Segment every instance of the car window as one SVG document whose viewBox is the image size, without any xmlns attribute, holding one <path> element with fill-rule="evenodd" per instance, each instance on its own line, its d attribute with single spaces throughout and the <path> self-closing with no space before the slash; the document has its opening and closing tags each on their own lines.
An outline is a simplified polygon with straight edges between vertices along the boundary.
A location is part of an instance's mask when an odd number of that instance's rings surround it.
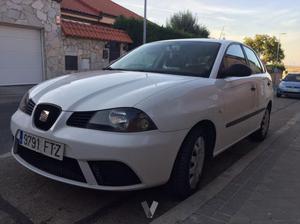
<svg viewBox="0 0 300 224">
<path fill-rule="evenodd" d="M 164 42 L 158 42 L 144 45 L 134 50 L 110 66 L 109 69 L 114 70 L 136 71 L 149 72 L 164 73 L 174 75 L 181 75 L 205 77 L 209 77 L 217 55 L 219 51 L 220 45 L 219 43 L 211 42 L 189 41 L 168 41 Z"/>
<path fill-rule="evenodd" d="M 226 54 L 229 56 L 237 57 L 240 58 L 245 59 L 244 54 L 240 45 L 234 44 L 235 45 L 231 45 L 227 50 Z"/>
<path fill-rule="evenodd" d="M 300 82 L 300 74 L 288 74 L 283 80 L 283 81 L 292 82 Z"/>
<path fill-rule="evenodd" d="M 258 59 L 255 53 L 250 49 L 248 47 L 244 47 L 246 55 L 248 59 L 250 66 L 251 69 L 254 74 L 262 73 L 263 71 L 261 64 Z"/>
<path fill-rule="evenodd" d="M 233 65 L 238 64 L 248 65 L 247 64 L 246 59 L 244 55 L 243 51 L 240 45 L 238 44 L 234 44 L 229 46 L 224 57 L 220 68 L 219 74 L 222 78 L 222 74 Z"/>
</svg>

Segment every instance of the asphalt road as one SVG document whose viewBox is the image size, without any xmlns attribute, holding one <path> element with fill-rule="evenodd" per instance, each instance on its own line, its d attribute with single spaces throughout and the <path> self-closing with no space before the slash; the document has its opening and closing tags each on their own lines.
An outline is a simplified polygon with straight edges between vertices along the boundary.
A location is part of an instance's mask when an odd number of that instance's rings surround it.
<svg viewBox="0 0 300 224">
<path fill-rule="evenodd" d="M 21 86 L 17 87 L 0 87 L 0 156 L 10 150 L 11 142 L 12 139 L 9 128 L 10 118 L 14 112 L 15 112 L 22 97 L 31 86 Z"/>
<path fill-rule="evenodd" d="M 91 223 L 126 223 L 135 224 L 148 223 L 152 220 L 147 219 L 141 206 L 141 202 L 146 200 L 150 203 L 155 200 L 160 203 L 159 204 L 154 218 L 158 217 L 170 209 L 177 205 L 180 201 L 175 200 L 169 195 L 164 187 L 134 192 L 125 192 L 121 193 L 97 191 L 80 188 L 53 181 L 35 174 L 22 167 L 13 158 L 5 156 L 1 159 L 1 155 L 6 155 L 10 151 L 11 143 L 11 136 L 9 130 L 9 118 L 16 109 L 19 101 L 26 88 L 8 93 L 4 90 L 0 89 L 0 141 L 1 145 L 0 150 L 0 223 L 39 223 L 43 224 L 52 223 L 82 223 L 86 224 Z M 234 146 L 213 160 L 212 164 L 205 170 L 201 187 L 204 187 L 243 157 L 256 148 L 258 144 L 245 139 Z M 270 135 L 271 137 L 296 111 L 287 110 L 292 106 L 300 103 L 300 99 L 275 99 L 272 116 Z"/>
</svg>

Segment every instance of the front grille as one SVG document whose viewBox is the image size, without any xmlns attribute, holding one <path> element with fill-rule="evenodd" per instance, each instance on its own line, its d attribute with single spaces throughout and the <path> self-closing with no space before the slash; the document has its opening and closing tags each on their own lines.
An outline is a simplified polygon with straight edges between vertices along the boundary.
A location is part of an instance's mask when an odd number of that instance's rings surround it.
<svg viewBox="0 0 300 224">
<path fill-rule="evenodd" d="M 86 181 L 77 161 L 77 160 L 71 158 L 65 157 L 64 157 L 63 161 L 56 160 L 54 159 L 28 149 L 22 146 L 18 145 L 18 147 L 17 154 L 24 160 L 28 163 L 37 168 L 53 175 L 72 180 L 86 183 Z"/>
<path fill-rule="evenodd" d="M 300 86 L 287 86 L 287 88 L 293 88 L 300 89 Z"/>
<path fill-rule="evenodd" d="M 286 91 L 281 92 L 284 94 L 288 94 L 292 96 L 292 95 L 297 96 L 299 96 L 300 92 L 296 92 Z"/>
<path fill-rule="evenodd" d="M 70 126 L 82 128 L 86 128 L 89 121 L 95 113 L 96 112 L 74 112 L 67 121 L 67 125 Z"/>
<path fill-rule="evenodd" d="M 36 108 L 34 114 L 34 123 L 36 127 L 42 130 L 46 131 L 50 129 L 56 121 L 59 116 L 61 112 L 61 108 L 55 105 L 45 104 L 39 104 Z M 48 115 L 42 119 L 42 113 L 46 111 L 47 113 L 48 111 Z"/>
<path fill-rule="evenodd" d="M 33 100 L 29 99 L 29 100 L 26 105 L 25 108 L 24 112 L 29 115 L 31 116 L 35 106 L 36 105 Z"/>
<path fill-rule="evenodd" d="M 98 184 L 104 186 L 127 186 L 139 184 L 142 182 L 140 180 L 133 170 L 123 163 L 114 161 L 88 161 L 89 165 L 96 179 Z"/>
</svg>

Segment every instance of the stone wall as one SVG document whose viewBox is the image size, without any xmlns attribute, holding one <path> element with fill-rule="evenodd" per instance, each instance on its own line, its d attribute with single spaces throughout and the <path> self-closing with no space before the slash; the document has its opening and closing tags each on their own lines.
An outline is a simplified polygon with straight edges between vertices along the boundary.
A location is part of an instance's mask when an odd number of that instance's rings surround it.
<svg viewBox="0 0 300 224">
<path fill-rule="evenodd" d="M 80 67 L 83 58 L 90 60 L 90 70 L 96 70 L 101 69 L 109 64 L 109 58 L 103 60 L 103 51 L 107 42 L 103 41 L 75 38 L 65 37 L 60 26 L 57 24 L 56 17 L 61 15 L 60 5 L 57 1 L 51 0 L 0 0 L 0 25 L 2 24 L 10 26 L 21 26 L 25 28 L 38 29 L 41 31 L 43 45 L 44 73 L 44 78 L 49 79 L 64 74 L 70 73 L 73 71 L 65 71 L 65 55 L 69 55 L 78 56 L 79 71 L 85 71 Z M 123 44 L 121 44 L 121 55 L 125 54 L 126 52 Z"/>
<path fill-rule="evenodd" d="M 103 51 L 107 42 L 96 40 L 83 39 L 79 38 L 67 37 L 63 36 L 63 44 L 64 54 L 67 55 L 74 56 L 78 56 L 78 59 L 79 71 L 85 71 L 85 70 L 81 68 L 81 65 L 82 59 L 89 59 L 90 61 L 90 70 L 99 70 L 108 65 L 109 63 L 109 59 L 103 59 Z M 65 73 L 69 73 L 73 71 L 65 71 Z"/>
<path fill-rule="evenodd" d="M 0 24 L 15 25 L 39 29 L 41 30 L 42 37 L 44 45 L 44 61 L 45 75 L 47 79 L 57 76 L 62 74 L 64 70 L 64 57 L 61 38 L 61 29 L 56 23 L 56 16 L 60 16 L 60 4 L 55 1 L 51 0 L 0 0 Z"/>
</svg>

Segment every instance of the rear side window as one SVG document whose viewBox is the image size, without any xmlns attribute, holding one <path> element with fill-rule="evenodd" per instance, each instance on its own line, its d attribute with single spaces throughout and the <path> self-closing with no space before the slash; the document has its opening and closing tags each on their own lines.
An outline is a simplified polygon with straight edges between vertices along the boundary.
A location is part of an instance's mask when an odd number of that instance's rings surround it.
<svg viewBox="0 0 300 224">
<path fill-rule="evenodd" d="M 245 59 L 241 46 L 239 45 L 233 44 L 235 45 L 231 45 L 227 50 L 226 55 L 239 58 L 245 60 Z"/>
<path fill-rule="evenodd" d="M 259 60 L 254 52 L 250 49 L 246 47 L 244 47 L 246 55 L 248 59 L 250 66 L 251 69 L 254 74 L 263 73 L 263 69 L 260 62 L 259 61 Z"/>
<path fill-rule="evenodd" d="M 223 60 L 222 64 L 220 68 L 219 75 L 222 76 L 226 70 L 230 68 L 232 65 L 239 64 L 247 65 L 246 59 L 242 50 L 241 45 L 237 44 L 233 44 L 229 46 L 223 59 Z"/>
</svg>

